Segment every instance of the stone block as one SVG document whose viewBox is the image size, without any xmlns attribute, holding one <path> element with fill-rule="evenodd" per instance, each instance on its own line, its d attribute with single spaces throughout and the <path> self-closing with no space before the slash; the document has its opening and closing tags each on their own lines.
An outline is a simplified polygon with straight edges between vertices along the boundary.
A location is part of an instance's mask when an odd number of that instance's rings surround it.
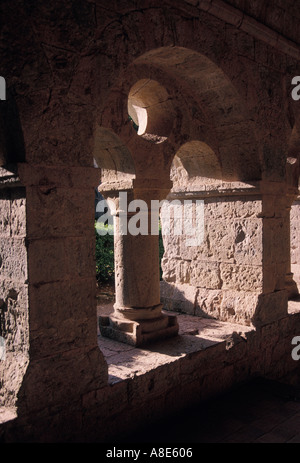
<svg viewBox="0 0 300 463">
<path fill-rule="evenodd" d="M 0 197 L 0 237 L 9 237 L 10 235 L 10 217 L 11 213 L 10 204 L 10 200 L 2 197 L 1 199 Z"/>
<path fill-rule="evenodd" d="M 40 239 L 69 236 L 85 236 L 94 234 L 94 203 L 95 197 L 94 189 L 86 190 L 74 189 L 76 188 L 65 189 L 53 187 L 27 187 L 27 232 L 29 238 Z M 90 203 L 90 207 L 86 206 Z"/>
<path fill-rule="evenodd" d="M 252 325 L 252 319 L 256 311 L 258 303 L 258 299 L 260 294 L 259 292 L 233 291 L 222 291 L 222 298 L 219 311 L 219 316 L 220 320 L 243 324 L 250 326 Z"/>
<path fill-rule="evenodd" d="M 160 286 L 161 295 L 161 299 L 163 306 L 165 310 L 180 312 L 189 314 L 194 315 L 196 307 L 196 299 L 198 290 L 194 286 L 186 285 L 175 285 L 165 281 L 161 281 Z"/>
<path fill-rule="evenodd" d="M 260 295 L 255 313 L 252 320 L 254 326 L 258 327 L 275 322 L 287 316 L 288 298 L 288 291 L 282 290 L 284 291 L 278 291 L 270 294 L 266 294 Z"/>
<path fill-rule="evenodd" d="M 95 260 L 95 237 L 85 237 L 71 238 L 67 239 L 63 238 L 43 240 L 29 240 L 28 255 L 30 282 L 33 284 L 80 278 L 88 278 L 94 276 L 96 271 Z"/>
<path fill-rule="evenodd" d="M 229 221 L 239 218 L 241 219 L 245 218 L 257 218 L 257 215 L 261 213 L 262 204 L 260 199 L 254 196 L 250 199 L 246 196 L 242 196 L 237 199 L 232 197 L 217 198 L 205 199 L 205 217 L 209 220 L 223 220 L 225 219 Z"/>
<path fill-rule="evenodd" d="M 261 219 L 255 219 L 251 219 L 241 220 L 235 221 L 234 226 L 235 239 L 234 244 L 235 247 L 234 252 L 234 259 L 237 264 L 256 265 L 262 265 L 263 259 L 263 230 L 262 228 L 263 224 Z"/>
<path fill-rule="evenodd" d="M 86 346 L 96 342 L 97 325 L 96 304 L 96 282 L 94 278 L 86 279 L 71 279 L 59 282 L 52 282 L 45 284 L 38 284 L 30 286 L 30 328 L 32 332 L 32 357 L 37 358 L 72 348 L 76 345 L 76 348 Z"/>
<path fill-rule="evenodd" d="M 75 401 L 84 394 L 107 385 L 108 378 L 107 365 L 103 358 L 98 346 L 88 346 L 84 348 L 79 348 L 53 354 L 37 360 L 31 359 L 19 393 L 19 407 L 20 413 L 31 413 L 51 407 L 65 406 Z"/>
<path fill-rule="evenodd" d="M 228 290 L 215 290 L 199 289 L 197 297 L 197 301 L 195 315 L 206 317 L 211 317 L 218 320 L 250 326 L 252 323 L 251 321 L 257 306 L 259 293 L 251 292 Z"/>
<path fill-rule="evenodd" d="M 237 265 L 222 263 L 220 266 L 221 273 L 220 277 L 223 283 L 222 288 L 225 289 L 229 289 L 239 291 L 246 291 L 253 292 L 262 291 L 263 287 L 263 277 L 262 268 L 258 266 Z"/>
<path fill-rule="evenodd" d="M 26 237 L 26 206 L 25 189 L 16 189 L 11 192 L 11 236 Z"/>
<path fill-rule="evenodd" d="M 219 264 L 214 262 L 198 262 L 194 263 L 191 274 L 190 282 L 192 286 L 209 289 L 221 289 L 222 283 Z"/>
<path fill-rule="evenodd" d="M 21 239 L 15 238 L 5 238 L 1 237 L 0 240 L 0 260 L 1 278 L 5 278 L 14 281 L 18 281 L 22 282 L 26 281 L 28 277 L 27 264 L 27 254 L 25 241 L 22 237 Z"/>
</svg>

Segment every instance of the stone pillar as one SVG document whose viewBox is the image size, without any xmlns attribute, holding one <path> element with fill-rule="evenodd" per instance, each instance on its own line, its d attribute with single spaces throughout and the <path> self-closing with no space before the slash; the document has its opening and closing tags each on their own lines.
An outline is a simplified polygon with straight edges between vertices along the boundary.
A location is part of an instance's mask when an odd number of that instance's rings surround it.
<svg viewBox="0 0 300 463">
<path fill-rule="evenodd" d="M 291 232 L 291 270 L 294 276 L 296 283 L 300 284 L 300 239 L 299 235 L 300 219 L 300 199 L 299 195 L 294 202 L 291 209 L 291 218 L 290 222 Z"/>
<path fill-rule="evenodd" d="M 136 346 L 146 345 L 150 342 L 170 337 L 178 334 L 178 325 L 176 317 L 164 314 L 162 310 L 163 306 L 160 301 L 159 248 L 159 236 L 151 231 L 151 199 L 161 200 L 164 190 L 136 188 L 130 192 L 129 200 L 142 200 L 148 209 L 137 212 L 128 212 L 127 205 L 122 204 L 114 192 L 114 202 L 116 206 L 114 213 L 114 221 L 115 277 L 116 299 L 114 307 L 114 313 L 109 317 L 100 317 L 99 322 L 101 335 Z M 132 233 L 131 224 L 139 218 L 147 226 L 137 234 Z M 107 197 L 113 198 L 111 193 L 101 192 Z"/>
<path fill-rule="evenodd" d="M 2 411 L 15 410 L 17 397 L 29 360 L 29 332 L 28 325 L 29 321 L 28 306 L 28 278 L 26 232 L 26 190 L 21 184 L 17 174 L 0 167 L 0 338 L 0 402 Z"/>
<path fill-rule="evenodd" d="M 299 294 L 297 284 L 294 279 L 294 275 L 292 271 L 291 256 L 291 206 L 287 208 L 286 226 L 287 230 L 286 237 L 286 244 L 288 249 L 287 254 L 288 259 L 287 264 L 286 285 L 286 289 L 288 292 L 288 299 L 292 299 L 298 296 Z"/>
<path fill-rule="evenodd" d="M 286 316 L 288 308 L 288 298 L 291 298 L 298 291 L 291 271 L 290 227 L 290 209 L 295 192 L 291 190 L 284 184 L 272 182 L 262 182 L 260 187 L 262 194 L 262 212 L 261 216 L 263 221 L 263 270 L 264 278 L 263 291 L 255 315 L 255 326 L 272 322 Z"/>
<path fill-rule="evenodd" d="M 264 263 L 271 266 L 268 271 L 276 277 L 275 284 L 271 289 L 274 291 L 287 290 L 289 300 L 298 295 L 298 290 L 291 267 L 291 208 L 293 203 L 297 196 L 297 192 L 284 186 L 279 187 L 279 190 L 272 192 L 276 187 L 265 185 L 266 193 L 264 196 L 264 210 L 266 230 L 266 241 L 265 246 L 268 251 L 271 242 L 274 245 L 271 253 L 271 260 L 269 251 L 265 253 Z M 271 231 L 271 235 L 269 235 L 269 228 Z"/>
<path fill-rule="evenodd" d="M 108 367 L 97 343 L 96 286 L 94 212 L 94 190 L 100 175 L 97 169 L 86 167 L 36 167 L 23 163 L 18 169 L 20 180 L 26 191 L 26 244 L 28 268 L 28 334 L 29 364 L 18 395 L 18 415 L 36 417 L 46 409 L 55 409 L 58 414 L 67 414 L 66 410 L 79 403 L 83 395 L 107 385 L 108 377 Z M 80 407 L 74 407 L 74 413 L 80 413 Z"/>
</svg>

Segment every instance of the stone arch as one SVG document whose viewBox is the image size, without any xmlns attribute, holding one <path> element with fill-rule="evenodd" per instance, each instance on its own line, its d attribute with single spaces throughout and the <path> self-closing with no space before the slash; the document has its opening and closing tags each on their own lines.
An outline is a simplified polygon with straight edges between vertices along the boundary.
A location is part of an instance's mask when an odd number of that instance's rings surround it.
<svg viewBox="0 0 300 463">
<path fill-rule="evenodd" d="M 261 180 L 262 167 L 259 144 L 256 140 L 256 126 L 235 86 L 221 68 L 203 54 L 183 47 L 174 46 L 155 49 L 145 53 L 131 63 L 111 90 L 104 107 L 99 109 L 97 124 L 104 130 L 114 133 L 131 154 L 135 173 L 131 192 L 134 198 L 142 198 L 148 202 L 153 199 L 171 199 L 173 194 L 180 202 L 194 189 L 200 202 L 209 193 L 209 206 L 206 213 L 210 213 L 214 209 L 225 209 L 235 202 L 231 197 L 235 182 L 252 183 Z M 209 256 L 209 262 L 200 259 L 198 267 L 194 266 L 193 275 L 180 264 L 179 273 L 187 273 L 183 278 L 167 279 L 167 283 L 183 282 L 198 287 L 200 283 L 208 288 L 209 293 L 223 294 L 223 274 L 230 289 L 233 284 L 228 275 L 233 269 L 224 262 L 232 258 L 232 244 L 235 240 L 236 229 L 232 229 L 232 236 L 228 237 L 227 227 L 233 227 L 229 218 L 227 223 L 222 223 L 222 235 L 227 246 L 225 250 L 216 244 L 214 260 Z M 112 174 L 113 166 L 110 161 L 103 181 L 115 191 L 114 197 L 123 187 Z M 158 252 L 157 244 L 143 242 L 143 252 L 130 267 L 147 269 L 141 255 L 146 254 L 148 243 L 151 256 Z M 186 185 L 175 177 L 175 193 L 170 182 L 170 172 L 175 165 L 178 171 L 185 172 Z M 129 262 L 126 249 L 136 247 L 136 239 L 123 238 L 118 245 Z M 151 303 L 143 301 L 140 306 L 159 307 L 159 295 L 154 281 Z M 261 274 L 257 275 L 252 267 L 247 289 L 251 289 L 251 278 L 258 280 L 256 298 L 261 290 Z M 193 261 L 198 245 L 184 253 Z M 111 322 L 103 321 L 103 330 L 108 333 L 112 332 Z M 202 245 L 203 254 L 211 255 L 210 243 Z M 124 284 L 120 280 L 118 288 L 124 288 L 119 301 L 125 300 Z M 235 317 L 242 321 L 244 315 L 239 307 Z M 218 190 L 219 183 L 223 188 L 223 198 L 219 199 Z M 201 272 L 211 276 L 210 281 L 200 276 Z M 236 278 L 239 279 L 239 267 L 235 266 Z M 145 276 L 148 286 L 150 269 Z M 216 233 L 212 230 L 213 237 L 217 243 Z M 117 303 L 114 310 L 119 318 Z M 251 307 L 255 311 L 255 301 Z M 237 293 L 236 300 L 241 296 Z M 141 294 L 146 292 L 144 287 Z"/>
<path fill-rule="evenodd" d="M 127 147 L 113 131 L 102 127 L 97 127 L 95 132 L 93 157 L 97 167 L 101 168 L 101 182 L 105 188 L 106 183 L 117 189 L 131 187 L 132 185 L 132 180 L 135 176 L 135 171 L 131 153 Z"/>
<path fill-rule="evenodd" d="M 154 143 L 163 143 L 168 137 L 172 129 L 172 124 L 174 116 L 172 109 L 172 104 L 170 100 L 169 95 L 165 88 L 160 85 L 157 81 L 150 79 L 140 79 L 131 89 L 128 98 L 128 113 L 136 128 L 137 134 L 145 139 Z"/>
<path fill-rule="evenodd" d="M 170 175 L 173 186 L 173 190 L 178 191 L 183 191 L 203 188 L 205 184 L 214 184 L 222 179 L 222 173 L 219 161 L 213 150 L 206 144 L 200 141 L 192 141 L 186 143 L 179 149 L 174 158 L 172 163 Z"/>
<path fill-rule="evenodd" d="M 138 165 L 142 152 L 149 151 L 161 152 L 155 155 L 155 162 L 161 172 L 158 156 L 162 157 L 166 175 L 176 153 L 182 145 L 188 141 L 200 140 L 210 146 L 220 161 L 223 179 L 230 181 L 260 180 L 261 176 L 261 170 L 260 150 L 256 139 L 255 124 L 248 114 L 245 104 L 232 83 L 219 66 L 202 54 L 189 49 L 176 47 L 165 47 L 149 51 L 132 62 L 123 75 L 121 80 L 112 90 L 105 107 L 100 116 L 100 125 L 112 129 L 131 148 L 135 164 Z M 169 136 L 164 141 L 163 146 L 150 147 L 145 139 L 138 137 L 128 118 L 128 97 L 135 84 L 144 79 L 155 81 L 167 90 L 173 109 L 172 120 L 168 122 L 171 129 Z"/>
</svg>

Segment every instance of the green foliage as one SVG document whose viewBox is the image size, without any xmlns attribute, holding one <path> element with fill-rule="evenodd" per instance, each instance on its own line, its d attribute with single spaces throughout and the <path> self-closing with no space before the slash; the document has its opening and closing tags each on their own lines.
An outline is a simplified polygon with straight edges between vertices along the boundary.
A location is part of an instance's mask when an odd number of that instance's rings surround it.
<svg viewBox="0 0 300 463">
<path fill-rule="evenodd" d="M 112 231 L 112 227 L 107 225 L 96 223 L 95 227 L 96 235 L 96 275 L 99 282 L 114 282 L 114 235 L 107 232 Z M 102 232 L 105 230 L 106 234 L 99 235 L 98 231 Z"/>
</svg>

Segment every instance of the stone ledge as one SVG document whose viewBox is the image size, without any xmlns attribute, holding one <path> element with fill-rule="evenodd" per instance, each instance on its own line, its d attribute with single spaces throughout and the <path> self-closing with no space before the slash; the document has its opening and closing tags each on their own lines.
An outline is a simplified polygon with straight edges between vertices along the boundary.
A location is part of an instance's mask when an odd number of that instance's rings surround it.
<svg viewBox="0 0 300 463">
<path fill-rule="evenodd" d="M 0 412 L 0 425 L 3 423 L 5 423 L 13 420 L 17 418 L 17 411 L 15 407 L 1 407 Z"/>
<path fill-rule="evenodd" d="M 175 365 L 177 361 L 190 355 L 224 343 L 224 351 L 227 345 L 235 345 L 237 337 L 240 340 L 246 339 L 247 333 L 254 332 L 252 328 L 236 324 L 223 322 L 212 319 L 208 319 L 175 313 L 179 326 L 179 335 L 163 341 L 158 341 L 144 348 L 135 347 L 115 340 L 106 338 L 102 336 L 98 336 L 98 344 L 108 364 L 109 380 L 110 385 L 118 382 L 148 373 L 163 365 L 173 364 Z M 233 333 L 235 333 L 235 341 L 233 342 Z M 175 314 L 170 313 L 171 316 Z"/>
<path fill-rule="evenodd" d="M 223 351 L 228 351 L 241 342 L 250 340 L 251 336 L 256 334 L 256 330 L 252 327 L 217 320 L 208 318 L 201 318 L 196 316 L 180 314 L 176 313 L 179 329 L 178 336 L 164 341 L 155 342 L 146 348 L 135 347 L 118 341 L 106 338 L 98 334 L 98 344 L 108 365 L 109 381 L 111 385 L 133 378 L 136 376 L 141 376 L 155 370 L 160 366 L 173 364 L 175 366 L 180 359 L 187 358 L 192 354 L 196 354 L 212 348 L 218 349 L 218 345 Z M 289 301 L 288 317 L 294 315 L 298 316 L 300 313 L 300 296 L 297 300 Z M 109 305 L 103 308 L 104 313 L 107 317 L 112 309 Z"/>
</svg>

